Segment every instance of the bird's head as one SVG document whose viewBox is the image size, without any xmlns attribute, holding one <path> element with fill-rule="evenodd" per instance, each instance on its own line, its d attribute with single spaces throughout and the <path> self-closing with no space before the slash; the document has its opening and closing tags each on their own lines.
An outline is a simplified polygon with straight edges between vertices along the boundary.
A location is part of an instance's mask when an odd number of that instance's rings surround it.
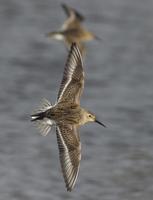
<svg viewBox="0 0 153 200">
<path fill-rule="evenodd" d="M 98 120 L 94 114 L 88 111 L 87 110 L 87 114 L 86 117 L 88 122 L 95 122 L 99 124 L 104 127 L 106 127 L 103 123 Z"/>
</svg>

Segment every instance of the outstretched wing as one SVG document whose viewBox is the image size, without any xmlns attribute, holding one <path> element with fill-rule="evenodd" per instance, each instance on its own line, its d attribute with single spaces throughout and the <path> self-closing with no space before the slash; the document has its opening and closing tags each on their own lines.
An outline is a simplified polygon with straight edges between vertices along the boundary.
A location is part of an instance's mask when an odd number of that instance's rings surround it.
<svg viewBox="0 0 153 200">
<path fill-rule="evenodd" d="M 74 9 L 70 7 L 65 4 L 61 4 L 62 7 L 66 14 L 68 18 L 67 19 L 64 23 L 61 28 L 63 30 L 72 29 L 76 28 L 75 29 L 80 27 L 81 25 L 81 23 L 84 19 L 84 17 L 78 12 Z"/>
<path fill-rule="evenodd" d="M 77 128 L 74 126 L 59 124 L 57 127 L 57 132 L 56 130 L 57 135 L 57 139 L 59 150 L 59 154 L 62 171 L 63 175 L 67 190 L 70 191 L 72 190 L 74 186 L 78 175 L 81 157 L 81 146 Z"/>
<path fill-rule="evenodd" d="M 61 4 L 61 5 L 67 16 L 70 17 L 73 15 L 74 15 L 74 16 L 77 20 L 81 22 L 82 21 L 84 20 L 84 16 L 74 9 L 70 7 L 64 3 Z"/>
<path fill-rule="evenodd" d="M 58 100 L 58 102 L 64 101 L 68 101 L 68 102 L 80 104 L 80 97 L 82 93 L 84 86 L 84 73 L 83 68 L 82 57 L 79 49 L 76 43 L 72 43 L 71 47 L 66 64 L 64 71 L 63 78 L 60 87 L 57 100 Z"/>
</svg>

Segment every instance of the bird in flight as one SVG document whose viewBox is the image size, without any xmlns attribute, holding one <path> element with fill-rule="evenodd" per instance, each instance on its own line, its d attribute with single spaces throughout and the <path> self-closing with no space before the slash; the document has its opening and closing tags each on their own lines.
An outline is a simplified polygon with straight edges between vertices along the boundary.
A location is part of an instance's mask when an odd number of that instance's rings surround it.
<svg viewBox="0 0 153 200">
<path fill-rule="evenodd" d="M 63 175 L 67 190 L 71 191 L 75 185 L 78 174 L 80 164 L 81 156 L 81 146 L 79 132 L 79 127 L 84 124 L 88 122 L 95 122 L 105 127 L 103 123 L 99 121 L 93 113 L 87 110 L 80 106 L 80 99 L 84 86 L 84 74 L 82 57 L 79 49 L 76 43 L 73 43 L 70 50 L 64 70 L 63 77 L 60 87 L 57 99 L 57 101 L 54 106 L 47 100 L 44 99 L 42 104 L 38 110 L 34 112 L 31 116 L 31 121 L 36 123 L 42 135 L 47 135 L 50 130 L 52 126 L 56 126 L 57 144 L 58 142 L 59 154 L 60 162 Z"/>
<path fill-rule="evenodd" d="M 100 40 L 100 38 L 99 38 L 89 31 L 83 26 L 82 25 L 83 20 L 84 22 L 84 17 L 77 11 L 74 9 L 63 3 L 61 5 L 67 16 L 67 20 L 64 23 L 59 31 L 55 31 L 47 33 L 47 37 L 54 38 L 54 39 L 64 41 L 67 47 L 70 48 L 71 44 L 75 42 L 79 47 L 82 54 L 85 50 L 85 48 L 82 42 L 93 40 L 93 39 Z"/>
</svg>

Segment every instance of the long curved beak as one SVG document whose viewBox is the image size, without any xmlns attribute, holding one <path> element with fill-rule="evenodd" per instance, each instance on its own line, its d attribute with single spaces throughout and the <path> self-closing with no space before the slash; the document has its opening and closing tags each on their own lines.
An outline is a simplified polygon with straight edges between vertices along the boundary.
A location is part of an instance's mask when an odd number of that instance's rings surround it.
<svg viewBox="0 0 153 200">
<path fill-rule="evenodd" d="M 95 122 L 106 128 L 106 126 L 101 122 L 96 119 Z"/>
</svg>

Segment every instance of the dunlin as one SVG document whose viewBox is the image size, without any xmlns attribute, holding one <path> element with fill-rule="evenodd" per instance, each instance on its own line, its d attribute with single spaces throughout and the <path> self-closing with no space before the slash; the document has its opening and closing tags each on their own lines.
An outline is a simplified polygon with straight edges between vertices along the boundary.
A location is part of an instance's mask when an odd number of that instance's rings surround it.
<svg viewBox="0 0 153 200">
<path fill-rule="evenodd" d="M 77 43 L 81 52 L 81 54 L 84 50 L 85 49 L 83 44 L 82 43 L 82 42 L 89 41 L 94 39 L 101 40 L 91 32 L 86 29 L 81 23 L 84 19 L 84 18 L 79 12 L 74 9 L 70 7 L 65 4 L 62 4 L 62 8 L 63 8 L 68 18 L 67 19 L 64 23 L 59 31 L 55 31 L 47 33 L 47 36 L 55 39 L 58 40 L 64 41 L 67 46 L 70 47 L 73 42 Z"/>
<path fill-rule="evenodd" d="M 40 131 L 42 135 L 47 135 L 53 125 L 57 126 L 56 127 L 57 142 L 58 144 L 60 161 L 63 174 L 67 190 L 70 191 L 72 190 L 75 184 L 78 174 L 81 157 L 81 146 L 79 132 L 79 127 L 84 124 L 88 122 L 96 122 L 105 127 L 105 126 L 102 122 L 98 121 L 95 115 L 89 111 L 88 111 L 80 106 L 80 99 L 84 86 L 84 75 L 82 57 L 79 49 L 76 43 L 72 43 L 65 67 L 62 81 L 60 87 L 57 99 L 57 102 L 53 105 L 47 100 L 43 100 L 43 102 L 39 109 L 33 114 L 31 116 L 31 121 L 36 122 Z"/>
</svg>

